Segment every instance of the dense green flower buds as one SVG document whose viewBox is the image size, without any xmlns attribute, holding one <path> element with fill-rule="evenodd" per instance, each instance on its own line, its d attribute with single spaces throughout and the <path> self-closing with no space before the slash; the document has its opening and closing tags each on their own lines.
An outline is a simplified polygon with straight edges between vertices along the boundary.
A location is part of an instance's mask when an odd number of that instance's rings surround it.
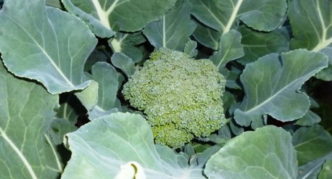
<svg viewBox="0 0 332 179">
<path fill-rule="evenodd" d="M 221 98 L 224 89 L 225 81 L 214 64 L 208 60 L 195 60 L 183 53 L 166 49 L 161 49 L 152 54 L 149 60 L 145 62 L 143 68 L 136 72 L 124 86 L 123 92 L 125 99 L 129 100 L 130 104 L 140 110 L 144 111 L 152 128 L 156 143 L 165 144 L 175 148 L 180 147 L 194 138 L 207 136 L 222 126 L 226 121 L 224 116 L 223 105 Z"/>
</svg>

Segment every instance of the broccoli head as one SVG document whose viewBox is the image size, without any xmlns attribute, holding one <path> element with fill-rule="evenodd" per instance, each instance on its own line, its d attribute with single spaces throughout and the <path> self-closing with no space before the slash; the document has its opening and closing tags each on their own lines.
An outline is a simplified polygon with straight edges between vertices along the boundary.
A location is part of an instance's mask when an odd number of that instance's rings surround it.
<svg viewBox="0 0 332 179">
<path fill-rule="evenodd" d="M 221 127 L 226 121 L 224 116 L 223 105 L 221 98 L 224 90 L 225 81 L 222 75 L 218 71 L 217 67 L 210 60 L 197 60 L 191 59 L 187 54 L 163 48 L 152 53 L 149 60 L 146 61 L 141 69 L 135 72 L 124 86 L 122 93 L 132 106 L 142 111 L 146 114 L 148 122 L 151 126 L 156 143 L 165 144 L 175 148 L 181 147 L 195 137 L 204 137 L 209 135 Z"/>
</svg>

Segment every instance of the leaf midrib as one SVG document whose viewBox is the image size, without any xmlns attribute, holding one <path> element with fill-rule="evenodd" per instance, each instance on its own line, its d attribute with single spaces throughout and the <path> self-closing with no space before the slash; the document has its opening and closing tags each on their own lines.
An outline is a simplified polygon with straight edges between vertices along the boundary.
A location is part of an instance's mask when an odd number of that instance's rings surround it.
<svg viewBox="0 0 332 179">
<path fill-rule="evenodd" d="M 26 168 L 28 171 L 32 179 L 38 179 L 38 178 L 32 167 L 32 166 L 22 152 L 23 151 L 20 151 L 13 141 L 8 137 L 4 130 L 0 127 L 0 136 L 2 136 L 4 140 L 5 140 L 18 156 L 23 163 Z"/>
<path fill-rule="evenodd" d="M 311 72 L 304 74 L 306 75 L 302 75 L 302 78 L 297 78 L 286 85 L 278 91 L 271 96 L 269 97 L 265 100 L 254 107 L 248 110 L 244 111 L 244 113 L 249 113 L 253 111 L 254 111 L 267 103 L 271 101 L 277 96 L 281 93 L 285 91 L 284 90 L 291 86 L 296 82 L 299 80 L 300 80 L 306 77 L 311 73 L 317 70 L 312 70 L 314 71 L 309 71 Z"/>
<path fill-rule="evenodd" d="M 39 43 L 30 33 L 23 28 L 20 24 L 16 23 L 16 21 L 10 18 L 8 15 L 4 14 L 2 14 L 6 17 L 13 23 L 17 26 L 24 32 L 28 35 L 28 36 L 36 45 L 47 58 L 48 60 L 51 64 L 56 70 L 59 74 L 64 80 L 66 83 L 72 87 L 74 87 L 74 85 L 72 83 L 58 67 L 56 63 L 54 62 L 52 57 L 50 56 L 49 55 Z"/>
</svg>

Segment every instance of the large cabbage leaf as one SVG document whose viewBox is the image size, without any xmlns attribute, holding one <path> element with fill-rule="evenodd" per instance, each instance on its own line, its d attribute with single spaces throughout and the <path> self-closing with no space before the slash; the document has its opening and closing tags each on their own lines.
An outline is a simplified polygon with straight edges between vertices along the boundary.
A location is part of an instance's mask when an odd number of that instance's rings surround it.
<svg viewBox="0 0 332 179">
<path fill-rule="evenodd" d="M 292 121 L 300 118 L 304 116 L 310 107 L 310 101 L 308 96 L 304 93 L 299 91 L 302 85 L 311 77 L 327 66 L 327 59 L 325 55 L 319 53 L 311 52 L 304 50 L 295 50 L 286 53 L 278 54 L 270 54 L 263 57 L 254 62 L 247 65 L 241 77 L 241 81 L 244 87 L 245 95 L 244 99 L 241 104 L 240 108 L 235 110 L 235 118 L 238 124 L 246 126 L 253 122 L 254 126 L 257 126 L 263 118 L 264 115 L 270 115 L 276 119 L 282 121 Z"/>
<path fill-rule="evenodd" d="M 181 154 L 177 154 L 170 149 L 164 146 L 155 146 L 153 142 L 153 137 L 150 127 L 143 117 L 137 114 L 123 113 L 115 113 L 95 120 L 85 125 L 78 130 L 67 135 L 67 140 L 69 147 L 72 152 L 72 156 L 62 176 L 63 179 L 70 179 L 93 178 L 104 179 L 115 178 L 120 179 L 121 177 L 134 178 L 144 177 L 153 179 L 158 178 L 169 179 L 173 178 L 194 179 L 204 178 L 200 168 L 189 167 L 187 164 L 188 158 Z"/>
<path fill-rule="evenodd" d="M 146 26 L 143 32 L 147 37 L 151 44 L 157 48 L 164 47 L 171 49 L 179 50 L 183 50 L 187 41 L 188 41 L 189 37 L 194 31 L 196 27 L 195 23 L 191 20 L 190 16 L 191 10 L 188 0 L 178 0 L 178 1 L 174 9 L 170 10 L 169 12 L 162 16 L 160 20 L 152 22 Z"/>
<path fill-rule="evenodd" d="M 0 65 L 0 174 L 0 178 L 7 179 L 23 179 L 27 178 L 32 179 L 55 179 L 62 171 L 62 165 L 50 136 L 47 133 L 50 124 L 55 115 L 54 109 L 57 105 L 59 97 L 51 95 L 40 86 L 34 83 L 18 79 L 8 73 L 1 63 Z"/>
<path fill-rule="evenodd" d="M 244 47 L 245 57 L 241 58 L 239 62 L 244 64 L 255 61 L 256 60 L 261 57 L 271 53 L 275 53 L 284 52 L 289 50 L 289 38 L 286 30 L 284 29 L 277 29 L 273 31 L 268 33 L 264 32 L 255 31 L 245 26 L 243 26 L 239 28 L 239 30 L 243 37 L 241 42 Z"/>
<path fill-rule="evenodd" d="M 241 33 L 235 30 L 232 30 L 222 36 L 219 43 L 219 47 L 220 49 L 213 54 L 210 58 L 217 67 L 218 68 L 220 72 L 225 72 L 225 68 L 224 68 L 227 63 L 233 60 L 240 58 L 244 56 L 244 52 L 243 47 L 241 43 L 241 37 L 242 39 Z"/>
<path fill-rule="evenodd" d="M 9 0 L 4 2 L 4 6 L 0 13 L 0 49 L 5 66 L 13 73 L 18 76 L 36 80 L 42 83 L 50 93 L 54 94 L 77 90 L 85 88 L 89 82 L 84 75 L 83 70 L 85 61 L 90 53 L 95 47 L 97 40 L 86 25 L 77 18 L 65 12 L 55 8 L 46 8 L 44 0 Z"/>
<path fill-rule="evenodd" d="M 331 134 L 322 127 L 318 125 L 315 125 L 311 127 L 303 127 L 297 130 L 293 135 L 293 143 L 297 151 L 298 161 L 299 161 L 299 165 L 302 165 L 326 155 L 332 151 L 332 138 Z"/>
<path fill-rule="evenodd" d="M 249 26 L 257 30 L 264 31 L 270 31 L 281 25 L 284 20 L 284 18 L 286 11 L 287 5 L 285 0 L 219 0 L 192 0 L 193 10 L 193 15 L 200 21 L 206 25 L 224 34 L 230 31 L 231 28 L 240 20 Z"/>
<path fill-rule="evenodd" d="M 91 29 L 97 36 L 104 37 L 110 37 L 114 34 L 114 30 L 128 31 L 132 32 L 140 30 L 147 24 L 162 15 L 170 8 L 175 4 L 176 0 L 108 0 L 62 0 L 65 7 L 68 11 L 80 17 L 89 24 Z"/>
<path fill-rule="evenodd" d="M 291 135 L 283 129 L 272 126 L 265 126 L 267 127 L 260 128 L 253 132 L 246 132 L 231 140 L 222 148 L 218 152 L 211 156 L 210 160 L 207 163 L 204 172 L 210 179 L 219 179 L 223 178 L 228 179 L 273 179 L 277 178 L 288 179 L 295 179 L 297 175 L 297 167 L 296 152 L 292 144 Z"/>
<path fill-rule="evenodd" d="M 289 2 L 289 18 L 292 30 L 293 36 L 294 36 L 291 42 L 291 48 L 306 48 L 310 50 L 323 53 L 329 56 L 329 67 L 317 75 L 318 78 L 328 81 L 332 80 L 332 21 L 332 0 L 293 0 Z"/>
</svg>

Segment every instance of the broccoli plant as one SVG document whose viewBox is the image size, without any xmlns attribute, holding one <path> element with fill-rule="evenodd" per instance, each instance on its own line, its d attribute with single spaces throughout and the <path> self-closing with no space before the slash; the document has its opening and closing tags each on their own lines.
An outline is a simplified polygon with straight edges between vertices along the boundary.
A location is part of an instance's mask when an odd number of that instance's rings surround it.
<svg viewBox="0 0 332 179">
<path fill-rule="evenodd" d="M 143 110 L 152 129 L 156 142 L 174 147 L 180 147 L 191 140 L 195 137 L 204 137 L 208 136 L 213 132 L 221 128 L 226 122 L 224 115 L 222 96 L 225 84 L 225 79 L 218 71 L 217 67 L 210 60 L 194 60 L 184 53 L 162 48 L 152 53 L 149 60 L 146 61 L 141 69 L 135 72 L 124 86 L 123 91 L 124 97 L 129 100 L 130 104 L 140 110 Z"/>
<path fill-rule="evenodd" d="M 332 138 L 331 134 L 332 98 L 332 0 L 0 0 L 0 179 L 187 179 L 317 179 L 332 179 Z"/>
</svg>

